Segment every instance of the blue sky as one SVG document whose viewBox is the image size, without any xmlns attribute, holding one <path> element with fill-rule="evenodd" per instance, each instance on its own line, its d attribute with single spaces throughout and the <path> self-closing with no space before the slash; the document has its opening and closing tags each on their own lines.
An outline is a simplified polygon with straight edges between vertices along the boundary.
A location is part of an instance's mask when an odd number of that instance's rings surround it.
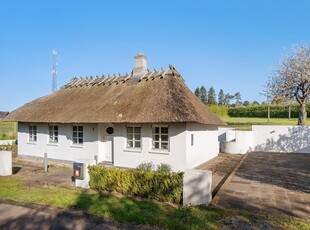
<svg viewBox="0 0 310 230">
<path fill-rule="evenodd" d="M 54 47 L 59 52 L 58 86 L 65 84 L 74 76 L 84 76 L 130 72 L 133 66 L 133 56 L 137 53 L 147 54 L 149 69 L 165 67 L 172 63 L 183 76 L 189 88 L 193 90 L 198 86 L 204 85 L 207 89 L 212 85 L 218 93 L 221 88 L 226 92 L 232 93 L 240 91 L 243 100 L 264 102 L 265 98 L 259 95 L 271 71 L 293 44 L 304 44 L 309 42 L 310 32 L 309 1 L 287 1 L 283 0 L 263 1 L 236 0 L 218 1 L 142 1 L 55 1 L 12 1 L 0 1 L 0 77 L 1 83 L 0 110 L 10 111 L 34 99 L 51 93 L 51 71 L 52 65 L 51 52 Z"/>
</svg>

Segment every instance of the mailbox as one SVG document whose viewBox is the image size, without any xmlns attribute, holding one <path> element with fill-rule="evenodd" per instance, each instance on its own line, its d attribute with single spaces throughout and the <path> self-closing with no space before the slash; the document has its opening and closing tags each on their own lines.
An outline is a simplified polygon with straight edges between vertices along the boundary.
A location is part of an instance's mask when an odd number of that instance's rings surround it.
<svg viewBox="0 0 310 230">
<path fill-rule="evenodd" d="M 83 163 L 74 162 L 73 165 L 73 176 L 76 180 L 77 179 L 83 180 L 85 177 L 85 164 Z"/>
</svg>

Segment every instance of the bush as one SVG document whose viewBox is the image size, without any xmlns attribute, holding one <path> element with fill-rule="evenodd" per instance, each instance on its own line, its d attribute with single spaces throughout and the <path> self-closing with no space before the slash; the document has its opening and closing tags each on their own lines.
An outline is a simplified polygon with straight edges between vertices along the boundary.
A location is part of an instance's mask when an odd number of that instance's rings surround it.
<svg viewBox="0 0 310 230">
<path fill-rule="evenodd" d="M 161 165 L 157 165 L 157 171 L 160 173 L 165 174 L 169 174 L 172 170 L 171 165 L 163 163 L 159 164 Z"/>
<path fill-rule="evenodd" d="M 153 171 L 155 167 L 153 163 L 151 162 L 146 162 L 139 164 L 136 168 L 137 170 L 142 171 L 142 172 Z"/>
<path fill-rule="evenodd" d="M 231 117 L 248 117 L 267 118 L 268 116 L 268 105 L 261 105 L 257 106 L 245 106 L 230 108 L 228 108 L 228 115 Z M 270 109 L 270 117 L 273 118 L 288 118 L 289 116 L 289 106 L 287 105 L 269 105 Z M 293 104 L 295 105 L 290 105 L 291 111 L 291 118 L 298 118 L 299 110 L 299 105 L 297 104 Z M 306 109 L 309 114 L 310 111 L 310 106 L 309 102 L 306 106 Z"/>
<path fill-rule="evenodd" d="M 177 203 L 181 203 L 182 194 L 183 178 L 183 173 L 177 173 L 173 172 L 168 174 L 161 173 L 156 171 L 142 171 L 134 169 L 124 169 L 110 168 L 102 166 L 89 166 L 90 182 L 90 188 L 96 189 L 103 190 L 111 192 L 118 192 L 127 195 L 139 196 L 142 197 L 156 200 L 161 201 Z"/>
</svg>

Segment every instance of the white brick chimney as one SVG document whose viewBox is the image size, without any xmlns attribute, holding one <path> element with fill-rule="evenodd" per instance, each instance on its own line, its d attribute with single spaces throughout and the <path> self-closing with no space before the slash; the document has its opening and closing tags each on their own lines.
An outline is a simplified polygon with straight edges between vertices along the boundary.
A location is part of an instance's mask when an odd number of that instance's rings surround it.
<svg viewBox="0 0 310 230">
<path fill-rule="evenodd" d="M 134 57 L 134 64 L 133 75 L 135 76 L 145 74 L 143 73 L 147 72 L 147 57 L 143 54 L 136 54 Z"/>
</svg>

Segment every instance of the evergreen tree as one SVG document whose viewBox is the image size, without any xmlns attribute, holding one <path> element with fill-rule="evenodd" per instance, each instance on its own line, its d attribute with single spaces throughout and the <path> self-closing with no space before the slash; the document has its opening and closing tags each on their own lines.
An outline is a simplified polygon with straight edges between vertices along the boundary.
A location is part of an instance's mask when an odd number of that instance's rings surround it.
<svg viewBox="0 0 310 230">
<path fill-rule="evenodd" d="M 195 90 L 194 94 L 200 99 L 201 99 L 201 96 L 199 87 L 198 86 Z"/>
<path fill-rule="evenodd" d="M 216 100 L 215 91 L 213 87 L 210 87 L 209 91 L 208 92 L 208 103 L 209 105 L 213 105 L 217 104 Z"/>
<path fill-rule="evenodd" d="M 243 106 L 249 106 L 250 104 L 250 102 L 246 100 L 246 101 L 243 102 Z"/>
<path fill-rule="evenodd" d="M 207 104 L 207 91 L 204 86 L 201 86 L 200 91 L 200 97 L 201 101 L 205 104 Z"/>
<path fill-rule="evenodd" d="M 224 105 L 224 101 L 225 95 L 223 89 L 220 89 L 218 96 L 218 104 L 220 105 Z"/>
</svg>

